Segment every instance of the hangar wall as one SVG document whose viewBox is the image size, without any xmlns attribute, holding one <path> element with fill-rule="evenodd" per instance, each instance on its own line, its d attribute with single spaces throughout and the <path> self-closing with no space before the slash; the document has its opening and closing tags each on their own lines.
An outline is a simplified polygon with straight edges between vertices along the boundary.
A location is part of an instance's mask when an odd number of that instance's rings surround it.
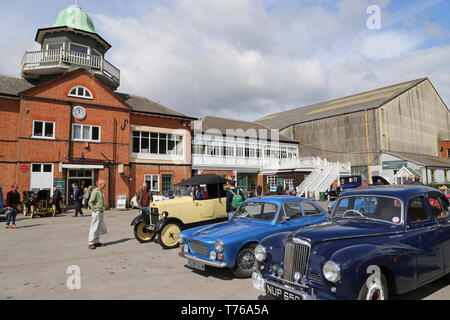
<svg viewBox="0 0 450 320">
<path fill-rule="evenodd" d="M 414 87 L 390 102 L 378 109 L 380 120 L 380 136 L 381 146 L 382 150 L 439 156 L 439 141 L 450 140 L 450 112 L 437 93 L 434 89 L 431 83 L 427 80 Z"/>
</svg>

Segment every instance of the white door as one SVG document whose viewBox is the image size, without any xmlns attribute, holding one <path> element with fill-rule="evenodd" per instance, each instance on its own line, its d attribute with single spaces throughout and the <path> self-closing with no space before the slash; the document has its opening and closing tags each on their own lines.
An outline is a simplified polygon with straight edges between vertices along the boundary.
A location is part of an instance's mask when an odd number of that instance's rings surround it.
<svg viewBox="0 0 450 320">
<path fill-rule="evenodd" d="M 45 189 L 50 190 L 50 194 L 53 195 L 53 164 L 34 163 L 31 167 L 30 187 L 31 191 L 36 191 Z"/>
</svg>

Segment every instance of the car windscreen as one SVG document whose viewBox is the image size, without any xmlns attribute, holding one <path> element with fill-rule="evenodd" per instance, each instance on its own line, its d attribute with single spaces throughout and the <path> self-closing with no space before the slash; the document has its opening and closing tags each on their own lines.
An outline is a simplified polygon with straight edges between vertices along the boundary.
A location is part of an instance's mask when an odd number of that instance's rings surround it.
<svg viewBox="0 0 450 320">
<path fill-rule="evenodd" d="M 262 202 L 244 202 L 240 206 L 235 213 L 233 217 L 236 219 L 261 220 L 262 221 L 272 221 L 276 216 L 278 209 L 278 205 L 272 203 Z"/>
<path fill-rule="evenodd" d="M 350 196 L 348 197 L 344 197 L 338 200 L 332 212 L 332 218 L 364 218 L 380 220 L 397 224 L 402 222 L 402 204 L 401 200 L 393 198 L 380 196 Z"/>
</svg>

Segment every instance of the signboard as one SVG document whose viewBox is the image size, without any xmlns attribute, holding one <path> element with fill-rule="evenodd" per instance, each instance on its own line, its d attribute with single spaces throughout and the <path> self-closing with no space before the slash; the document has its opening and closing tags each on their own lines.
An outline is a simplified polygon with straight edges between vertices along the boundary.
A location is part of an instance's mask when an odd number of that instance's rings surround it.
<svg viewBox="0 0 450 320">
<path fill-rule="evenodd" d="M 63 178 L 54 178 L 53 181 L 53 186 L 58 188 L 62 194 L 65 194 L 65 179 Z"/>
<path fill-rule="evenodd" d="M 403 167 L 407 167 L 407 161 L 400 160 L 398 161 L 383 161 L 382 166 L 383 170 L 398 170 L 402 168 Z"/>
<path fill-rule="evenodd" d="M 125 195 L 118 195 L 116 201 L 116 208 L 119 209 L 126 209 L 127 200 L 127 196 Z"/>
<path fill-rule="evenodd" d="M 29 165 L 25 164 L 23 164 L 19 166 L 20 171 L 23 173 L 27 173 L 29 170 Z"/>
</svg>

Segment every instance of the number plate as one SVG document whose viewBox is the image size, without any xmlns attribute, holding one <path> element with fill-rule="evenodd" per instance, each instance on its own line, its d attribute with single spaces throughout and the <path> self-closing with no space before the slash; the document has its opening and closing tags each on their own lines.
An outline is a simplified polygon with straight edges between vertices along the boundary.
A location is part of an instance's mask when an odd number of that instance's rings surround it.
<svg viewBox="0 0 450 320">
<path fill-rule="evenodd" d="M 268 283 L 266 283 L 265 289 L 266 293 L 279 299 L 284 300 L 302 300 L 301 296 L 291 292 L 282 288 L 276 287 Z"/>
<path fill-rule="evenodd" d="M 187 266 L 192 268 L 195 269 L 203 271 L 205 271 L 205 264 L 199 263 L 195 261 L 191 260 L 188 260 Z"/>
</svg>

